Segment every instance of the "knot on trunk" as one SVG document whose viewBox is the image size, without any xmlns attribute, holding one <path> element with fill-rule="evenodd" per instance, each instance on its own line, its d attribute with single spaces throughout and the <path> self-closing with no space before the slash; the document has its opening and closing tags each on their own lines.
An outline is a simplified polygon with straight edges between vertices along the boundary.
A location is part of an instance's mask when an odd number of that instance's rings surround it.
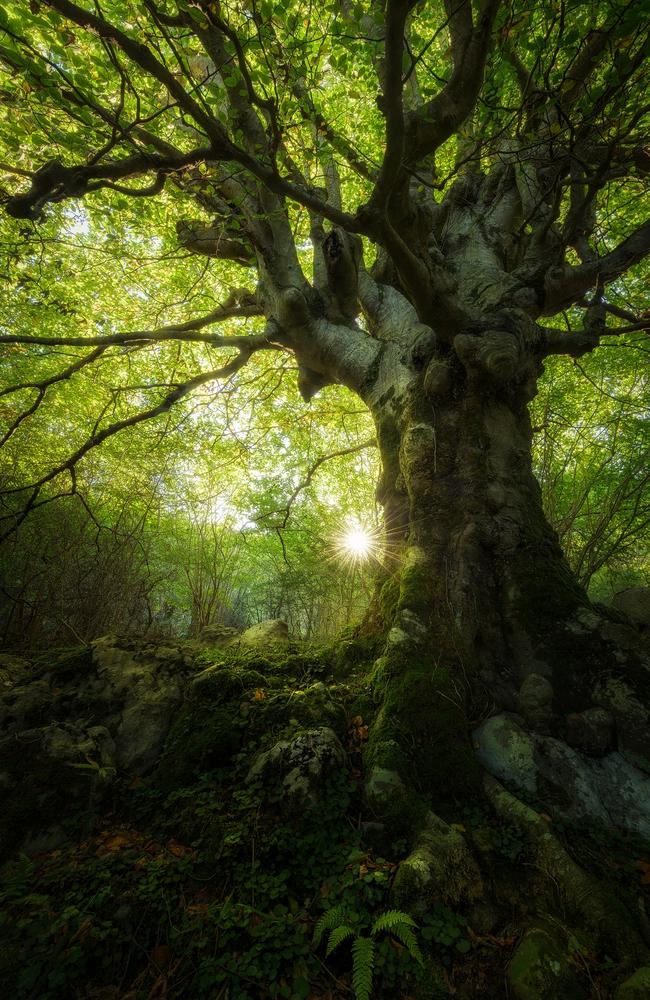
<svg viewBox="0 0 650 1000">
<path fill-rule="evenodd" d="M 483 374 L 500 383 L 504 383 L 516 377 L 522 358 L 521 349 L 516 337 L 506 331 L 490 331 L 480 336 L 469 334 L 460 334 L 454 338 L 454 348 L 461 361 L 470 374 Z"/>
</svg>

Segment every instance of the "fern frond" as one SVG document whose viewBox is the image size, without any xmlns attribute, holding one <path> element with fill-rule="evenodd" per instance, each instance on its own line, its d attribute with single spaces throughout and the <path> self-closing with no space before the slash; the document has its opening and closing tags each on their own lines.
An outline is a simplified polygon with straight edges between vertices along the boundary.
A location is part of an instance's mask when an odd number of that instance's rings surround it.
<svg viewBox="0 0 650 1000">
<path fill-rule="evenodd" d="M 409 925 L 401 924 L 393 927 L 390 934 L 404 944 L 412 958 L 421 965 L 423 964 L 423 958 L 413 929 Z"/>
<path fill-rule="evenodd" d="M 331 932 L 326 952 L 327 958 L 333 951 L 336 948 L 347 939 L 355 934 L 354 929 L 348 925 L 343 924 L 333 929 Z"/>
<path fill-rule="evenodd" d="M 338 926 L 344 923 L 346 918 L 346 914 L 342 906 L 336 906 L 326 911 L 318 920 L 314 928 L 313 941 L 315 945 L 319 945 L 324 931 Z"/>
<path fill-rule="evenodd" d="M 417 929 L 417 925 L 410 915 L 404 912 L 397 910 L 388 910 L 378 916 L 373 924 L 371 932 L 372 936 L 376 936 L 379 932 L 385 932 L 392 933 L 395 927 L 401 925 Z"/>
<path fill-rule="evenodd" d="M 369 937 L 356 937 L 352 945 L 353 966 L 352 983 L 356 1000 L 370 1000 L 372 989 L 372 982 L 374 967 L 374 941 Z"/>
</svg>

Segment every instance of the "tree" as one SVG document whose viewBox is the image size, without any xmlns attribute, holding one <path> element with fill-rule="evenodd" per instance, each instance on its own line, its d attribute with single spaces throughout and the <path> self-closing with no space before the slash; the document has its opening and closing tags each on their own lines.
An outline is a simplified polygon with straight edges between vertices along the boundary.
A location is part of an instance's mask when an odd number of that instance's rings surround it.
<svg viewBox="0 0 650 1000">
<path fill-rule="evenodd" d="M 44 0 L 0 7 L 8 107 L 3 132 L 20 123 L 4 206 L 22 232 L 97 204 L 123 221 L 160 223 L 172 212 L 179 243 L 189 253 L 221 262 L 221 277 L 206 270 L 218 287 L 231 286 L 216 309 L 149 330 L 64 333 L 60 317 L 52 335 L 6 332 L 0 340 L 23 354 L 80 347 L 85 353 L 31 385 L 38 408 L 53 384 L 101 362 L 115 378 L 118 358 L 131 357 L 144 382 L 111 419 L 103 413 L 83 440 L 15 494 L 5 522 L 9 532 L 56 493 L 75 491 L 77 470 L 89 453 L 129 427 L 163 416 L 194 392 L 219 381 L 230 387 L 262 351 L 296 359 L 299 389 L 306 402 L 328 385 L 344 385 L 363 401 L 373 419 L 383 467 L 378 492 L 385 514 L 388 568 L 367 629 L 384 643 L 371 680 L 380 709 L 365 756 L 368 772 L 391 775 L 391 794 L 374 800 L 376 808 L 416 829 L 436 806 L 463 780 L 467 797 L 481 796 L 482 778 L 468 735 L 468 720 L 488 710 L 521 708 L 520 687 L 534 674 L 553 688 L 552 715 L 536 724 L 563 738 L 567 715 L 591 707 L 599 679 L 615 671 L 629 698 L 643 695 L 631 677 L 601 632 L 591 630 L 587 655 L 566 622 L 589 603 L 544 515 L 531 464 L 532 429 L 527 411 L 547 356 L 579 358 L 613 339 L 643 337 L 648 327 L 641 279 L 650 244 L 650 220 L 638 217 L 650 165 L 643 126 L 648 107 L 648 33 L 642 2 L 531 6 L 518 2 L 354 3 L 336 0 L 325 8 L 254 1 L 250 7 L 198 0 L 108 0 L 100 5 Z M 162 347 L 170 343 L 210 348 L 177 356 L 172 376 L 157 377 Z M 585 887 L 546 845 L 546 862 L 579 900 Z M 524 810 L 487 784 L 493 802 L 506 811 Z M 28 130 L 32 149 L 20 146 Z"/>
</svg>

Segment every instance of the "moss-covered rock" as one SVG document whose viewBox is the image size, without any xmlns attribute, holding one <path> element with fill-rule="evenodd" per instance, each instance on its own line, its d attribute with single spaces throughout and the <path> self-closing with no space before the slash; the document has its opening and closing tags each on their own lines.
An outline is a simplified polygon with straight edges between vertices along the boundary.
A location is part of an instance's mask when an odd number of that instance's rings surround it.
<svg viewBox="0 0 650 1000">
<path fill-rule="evenodd" d="M 587 997 L 574 971 L 569 964 L 566 952 L 547 930 L 540 928 L 533 928 L 526 933 L 519 944 L 511 961 L 508 972 L 508 980 L 512 996 L 518 1000 L 580 1000 Z"/>
<path fill-rule="evenodd" d="M 199 699 L 221 702 L 240 697 L 254 689 L 263 689 L 266 683 L 266 677 L 258 671 L 253 669 L 226 666 L 218 664 L 209 667 L 197 674 L 191 682 L 190 687 L 191 695 Z"/>
<path fill-rule="evenodd" d="M 226 766 L 241 747 L 244 723 L 237 704 L 232 702 L 226 705 L 217 702 L 193 701 L 183 706 L 176 716 L 166 741 L 153 777 L 155 785 L 166 792 L 189 784 L 198 772 Z"/>
<path fill-rule="evenodd" d="M 615 993 L 615 1000 L 647 1000 L 650 996 L 650 966 L 639 969 L 619 986 Z"/>
<path fill-rule="evenodd" d="M 316 807 L 324 792 L 325 781 L 333 772 L 344 770 L 346 763 L 345 752 L 335 732 L 326 726 L 300 732 L 291 739 L 281 740 L 255 758 L 248 771 L 247 782 L 260 780 L 282 792 L 290 806 Z"/>
</svg>

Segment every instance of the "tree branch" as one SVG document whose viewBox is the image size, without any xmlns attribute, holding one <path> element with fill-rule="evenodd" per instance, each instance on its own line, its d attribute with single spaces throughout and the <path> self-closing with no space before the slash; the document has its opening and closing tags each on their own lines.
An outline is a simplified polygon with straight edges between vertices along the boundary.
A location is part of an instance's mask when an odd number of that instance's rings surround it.
<svg viewBox="0 0 650 1000">
<path fill-rule="evenodd" d="M 27 344 L 57 346 L 82 346 L 101 345 L 106 346 L 169 341 L 202 342 L 218 347 L 233 347 L 256 350 L 275 346 L 263 335 L 255 336 L 223 336 L 216 334 L 203 334 L 199 332 L 203 327 L 229 319 L 263 316 L 262 308 L 256 304 L 244 304 L 242 305 L 222 306 L 205 316 L 180 324 L 171 325 L 150 331 L 137 331 L 119 334 L 110 334 L 91 337 L 42 337 L 21 334 L 0 336 L 0 343 Z"/>
<path fill-rule="evenodd" d="M 581 299 L 588 290 L 597 284 L 601 287 L 623 273 L 634 264 L 639 262 L 650 253 L 650 219 L 640 226 L 611 252 L 575 267 L 551 268 L 545 275 L 545 296 L 543 314 L 551 315 Z"/>
<path fill-rule="evenodd" d="M 485 66 L 491 40 L 491 30 L 501 0 L 484 0 L 476 25 L 472 25 L 470 0 L 448 0 L 447 6 L 452 47 L 453 70 L 449 79 L 440 93 L 421 108 L 411 114 L 407 122 L 406 145 L 409 161 L 413 163 L 434 152 L 446 139 L 450 137 L 474 109 L 483 82 Z"/>
<path fill-rule="evenodd" d="M 4 495 L 14 494 L 28 490 L 32 491 L 25 505 L 19 513 L 0 516 L 0 521 L 12 520 L 13 524 L 0 538 L 0 542 L 4 540 L 16 530 L 29 514 L 38 505 L 38 499 L 43 487 L 65 472 L 74 477 L 77 464 L 91 451 L 108 439 L 121 431 L 157 417 L 168 411 L 178 402 L 195 389 L 211 381 L 226 378 L 236 373 L 246 364 L 254 350 L 242 348 L 237 356 L 221 368 L 202 373 L 187 381 L 179 384 L 156 405 L 114 422 L 103 429 L 94 433 L 64 461 L 38 480 L 26 486 L 5 490 Z"/>
</svg>

